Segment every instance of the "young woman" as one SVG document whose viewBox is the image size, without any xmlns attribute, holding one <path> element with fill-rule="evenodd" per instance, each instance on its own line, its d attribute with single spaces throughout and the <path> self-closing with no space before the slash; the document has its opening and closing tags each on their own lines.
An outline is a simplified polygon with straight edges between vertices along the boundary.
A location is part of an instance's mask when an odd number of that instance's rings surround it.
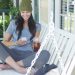
<svg viewBox="0 0 75 75">
<path fill-rule="evenodd" d="M 34 19 L 33 18 L 32 13 L 31 0 L 22 0 L 20 7 L 20 14 L 18 18 L 16 20 L 12 20 L 9 25 L 4 36 L 4 41 L 2 42 L 0 42 L 0 59 L 7 64 L 0 64 L 0 68 L 3 69 L 7 69 L 8 67 L 8 69 L 12 68 L 16 70 L 17 72 L 22 73 L 26 73 L 27 69 L 27 66 L 28 68 L 31 64 L 31 61 L 34 59 L 36 52 L 34 52 L 34 45 L 36 45 L 36 47 L 39 42 L 38 39 L 39 41 L 39 37 L 41 29 L 41 25 L 39 23 L 35 23 Z M 33 69 L 37 70 L 43 66 L 48 60 L 50 55 L 49 54 L 47 51 L 43 50 L 40 55 L 35 64 L 33 67 Z"/>
</svg>

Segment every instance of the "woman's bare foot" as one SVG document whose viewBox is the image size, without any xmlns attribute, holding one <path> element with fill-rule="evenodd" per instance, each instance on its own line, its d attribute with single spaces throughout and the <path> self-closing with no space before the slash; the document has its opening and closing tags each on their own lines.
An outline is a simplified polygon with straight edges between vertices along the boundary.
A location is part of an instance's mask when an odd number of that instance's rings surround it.
<svg viewBox="0 0 75 75">
<path fill-rule="evenodd" d="M 0 70 L 11 69 L 11 67 L 9 65 L 5 64 L 0 64 Z"/>
<path fill-rule="evenodd" d="M 12 69 L 9 65 L 5 64 L 0 64 L 0 70 Z M 20 73 L 25 74 L 27 71 L 27 69 L 23 67 L 19 67 L 19 68 L 15 70 L 18 71 Z"/>
<path fill-rule="evenodd" d="M 22 67 L 18 67 L 20 68 L 16 69 L 17 72 L 24 74 L 27 72 L 27 68 Z"/>
</svg>

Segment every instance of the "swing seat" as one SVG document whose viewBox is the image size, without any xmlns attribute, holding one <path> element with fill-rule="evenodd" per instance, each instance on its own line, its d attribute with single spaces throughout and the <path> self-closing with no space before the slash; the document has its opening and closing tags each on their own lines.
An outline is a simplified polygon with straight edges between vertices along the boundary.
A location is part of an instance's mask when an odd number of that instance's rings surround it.
<svg viewBox="0 0 75 75">
<path fill-rule="evenodd" d="M 58 67 L 51 70 L 47 70 L 49 71 L 45 73 L 47 74 L 43 74 L 46 75 L 75 75 L 75 74 L 73 74 L 73 72 L 75 64 L 75 35 L 72 34 L 66 31 L 62 30 L 58 28 L 55 28 L 55 39 L 57 43 L 58 48 L 57 52 L 53 42 L 52 37 L 48 40 L 48 44 L 47 42 L 44 48 L 42 49 L 47 50 L 50 52 L 50 56 L 51 55 L 47 64 L 52 65 L 53 64 L 58 65 L 56 66 Z M 2 70 L 4 71 L 0 71 L 0 75 L 14 75 L 12 74 L 17 75 L 22 75 L 13 70 Z M 41 42 L 42 42 L 48 32 L 47 30 L 49 29 L 47 28 L 45 24 L 43 27 L 42 25 L 42 29 L 40 37 Z M 58 51 L 61 57 L 60 59 L 57 54 L 58 53 Z M 62 58 L 62 62 L 61 60 Z"/>
</svg>

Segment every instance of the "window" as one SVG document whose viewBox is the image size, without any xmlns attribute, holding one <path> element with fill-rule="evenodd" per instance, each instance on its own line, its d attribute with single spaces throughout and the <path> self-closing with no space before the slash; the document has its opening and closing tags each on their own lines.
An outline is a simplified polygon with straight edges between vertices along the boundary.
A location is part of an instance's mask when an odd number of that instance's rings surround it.
<svg viewBox="0 0 75 75">
<path fill-rule="evenodd" d="M 52 11 L 48 12 L 48 11 L 50 7 L 53 12 L 53 16 L 54 16 L 53 20 L 55 21 L 55 0 L 51 1 L 51 4 L 50 2 L 49 4 L 50 1 L 48 0 L 34 0 L 34 17 L 37 22 L 39 22 L 39 21 L 45 24 L 48 24 L 48 15 L 52 14 L 50 12 Z"/>
<path fill-rule="evenodd" d="M 66 30 L 72 33 L 73 31 L 74 33 L 74 20 L 75 22 L 74 16 L 74 12 L 75 14 L 74 9 L 74 0 L 61 0 L 61 15 L 60 13 L 61 19 L 61 26 L 60 24 L 61 28 L 62 29 Z"/>
</svg>

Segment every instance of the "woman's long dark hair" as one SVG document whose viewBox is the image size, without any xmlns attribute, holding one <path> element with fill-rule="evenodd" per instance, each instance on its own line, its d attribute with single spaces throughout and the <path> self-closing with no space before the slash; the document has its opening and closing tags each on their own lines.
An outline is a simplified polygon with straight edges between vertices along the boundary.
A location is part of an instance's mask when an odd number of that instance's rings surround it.
<svg viewBox="0 0 75 75">
<path fill-rule="evenodd" d="M 16 22 L 15 22 L 17 26 L 16 28 L 16 32 L 18 32 L 18 36 L 17 41 L 20 37 L 23 29 L 24 20 L 21 16 L 20 14 L 16 19 Z M 28 21 L 28 24 L 29 30 L 32 35 L 30 39 L 31 41 L 35 35 L 36 31 L 36 25 L 34 24 L 36 24 L 33 18 L 32 13 Z"/>
</svg>

